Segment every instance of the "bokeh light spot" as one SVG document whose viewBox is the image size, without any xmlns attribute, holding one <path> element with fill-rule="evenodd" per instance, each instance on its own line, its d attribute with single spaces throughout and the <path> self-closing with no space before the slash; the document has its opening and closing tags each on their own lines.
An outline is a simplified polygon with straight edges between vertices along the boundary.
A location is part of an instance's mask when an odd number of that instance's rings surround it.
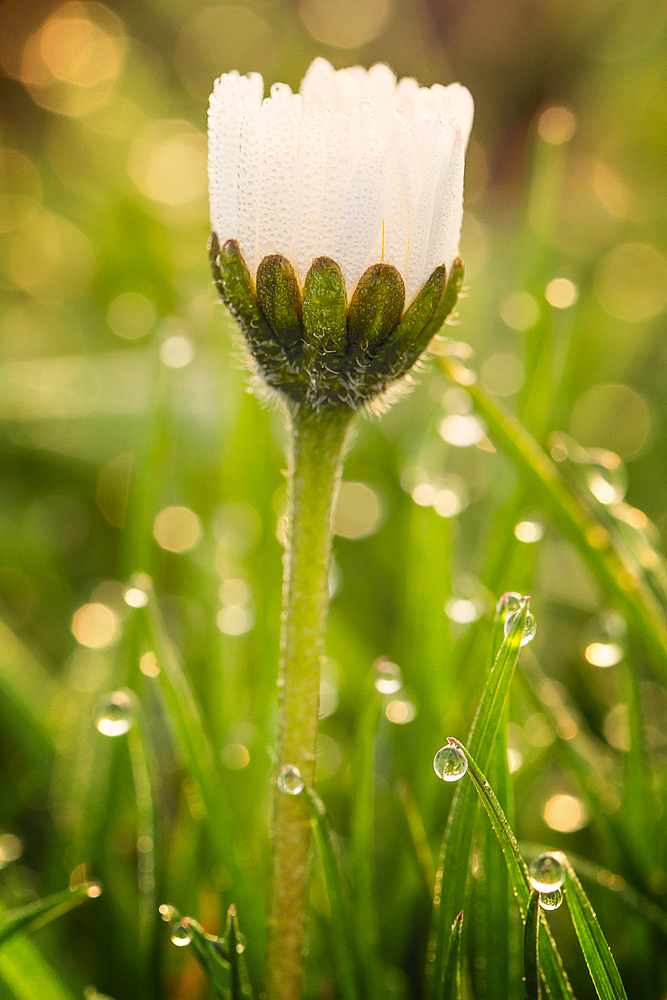
<svg viewBox="0 0 667 1000">
<path fill-rule="evenodd" d="M 241 770 L 247 766 L 250 760 L 250 755 L 247 747 L 239 743 L 230 743 L 225 746 L 221 753 L 222 764 L 230 770 Z"/>
<path fill-rule="evenodd" d="M 569 109 L 559 106 L 555 106 L 547 109 L 539 116 L 537 128 L 538 133 L 545 142 L 554 145 L 559 145 L 571 140 L 576 128 L 576 119 Z"/>
<path fill-rule="evenodd" d="M 155 519 L 153 529 L 154 537 L 161 548 L 174 553 L 183 553 L 193 548 L 198 542 L 201 532 L 201 527 L 199 519 L 193 511 L 184 506 L 175 505 L 164 508 Z"/>
<path fill-rule="evenodd" d="M 350 539 L 358 539 L 366 537 L 373 533 L 379 528 L 382 518 L 382 510 L 376 493 L 366 484 L 358 482 L 342 482 L 335 504 L 333 516 L 333 530 L 337 535 Z"/>
<path fill-rule="evenodd" d="M 508 352 L 499 352 L 485 360 L 481 369 L 481 378 L 483 383 L 498 396 L 502 398 L 510 396 L 519 391 L 524 384 L 525 376 L 525 369 L 522 361 L 515 354 Z"/>
<path fill-rule="evenodd" d="M 90 603 L 82 606 L 74 613 L 71 628 L 74 636 L 80 644 L 92 649 L 100 649 L 110 645 L 119 637 L 119 619 L 115 612 L 105 604 L 99 603 Z"/>
<path fill-rule="evenodd" d="M 476 415 L 456 414 L 450 414 L 439 425 L 440 436 L 449 444 L 459 447 L 469 447 L 479 443 L 485 438 L 485 430 Z"/>
<path fill-rule="evenodd" d="M 647 404 L 639 394 L 626 385 L 610 383 L 593 386 L 576 403 L 572 413 L 571 428 L 573 437 L 585 447 L 594 447 L 606 449 L 625 459 L 638 454 L 647 442 L 651 429 L 651 423 Z"/>
<path fill-rule="evenodd" d="M 137 340 L 147 335 L 154 326 L 156 319 L 156 310 L 152 301 L 142 294 L 135 292 L 123 292 L 110 302 L 107 313 L 107 321 L 110 327 L 117 336 L 130 340 Z"/>
<path fill-rule="evenodd" d="M 128 159 L 128 171 L 132 180 L 144 196 L 154 201 L 173 207 L 183 206 L 205 197 L 207 189 L 207 156 L 206 137 L 186 121 L 166 119 L 151 122 L 140 131 L 133 142 Z"/>
<path fill-rule="evenodd" d="M 163 364 L 168 368 L 177 369 L 184 367 L 190 363 L 194 357 L 194 349 L 192 343 L 188 337 L 179 334 L 169 337 L 162 342 L 160 349 L 160 358 Z"/>
<path fill-rule="evenodd" d="M 529 544 L 539 542 L 544 534 L 544 528 L 539 522 L 527 520 L 524 520 L 517 523 L 514 529 L 515 537 L 521 542 Z"/>
<path fill-rule="evenodd" d="M 575 304 L 578 298 L 578 290 L 575 284 L 571 280 L 562 277 L 553 279 L 547 286 L 545 292 L 545 297 L 548 303 L 555 308 L 564 309 L 568 308 Z"/>
<path fill-rule="evenodd" d="M 391 12 L 391 0 L 364 0 L 363 4 L 355 0 L 301 0 L 299 11 L 302 20 L 309 32 L 318 42 L 342 49 L 356 48 L 366 44 L 379 36 L 387 25 Z"/>
<path fill-rule="evenodd" d="M 594 292 L 602 308 L 611 316 L 625 322 L 642 322 L 653 318 L 661 313 L 667 304 L 667 258 L 653 246 L 640 243 L 625 243 L 614 247 L 597 265 L 594 281 Z"/>
<path fill-rule="evenodd" d="M 545 821 L 550 828 L 560 832 L 574 832 L 584 827 L 588 822 L 588 816 L 582 800 L 567 794 L 558 794 L 551 797 L 545 805 L 543 814 Z"/>
<path fill-rule="evenodd" d="M 623 653 L 623 649 L 618 643 L 610 642 L 592 642 L 586 647 L 584 655 L 587 661 L 592 665 L 603 668 L 608 668 L 617 664 L 622 659 Z"/>
<path fill-rule="evenodd" d="M 416 709 L 412 701 L 395 699 L 391 701 L 386 705 L 385 712 L 387 719 L 391 722 L 397 724 L 407 724 L 415 718 L 416 714 Z"/>
<path fill-rule="evenodd" d="M 502 303 L 500 309 L 501 317 L 508 327 L 520 332 L 524 332 L 535 326 L 540 316 L 540 310 L 536 299 L 529 293 L 525 291 L 518 291 L 506 297 Z"/>
<path fill-rule="evenodd" d="M 227 605 L 219 611 L 216 619 L 218 627 L 223 634 L 234 636 L 242 635 L 250 631 L 254 623 L 254 617 L 251 610 L 245 607 L 233 605 Z"/>
</svg>

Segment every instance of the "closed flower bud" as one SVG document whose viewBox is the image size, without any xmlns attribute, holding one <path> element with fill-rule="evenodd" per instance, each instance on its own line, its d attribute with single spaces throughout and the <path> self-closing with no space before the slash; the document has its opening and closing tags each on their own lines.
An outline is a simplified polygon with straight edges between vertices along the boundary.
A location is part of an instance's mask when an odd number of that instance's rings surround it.
<svg viewBox="0 0 667 1000">
<path fill-rule="evenodd" d="M 269 385 L 313 409 L 342 405 L 358 409 L 408 372 L 455 304 L 463 269 L 457 257 L 462 216 L 464 155 L 473 115 L 472 97 L 460 84 L 422 88 L 412 79 L 397 81 L 387 66 L 377 65 L 366 71 L 358 67 L 337 72 L 322 58 L 311 64 L 298 95 L 282 84 L 275 84 L 265 100 L 260 75 L 224 74 L 215 84 L 209 111 L 209 170 L 212 232 L 210 254 L 217 289 L 241 326 L 257 371 Z"/>
</svg>

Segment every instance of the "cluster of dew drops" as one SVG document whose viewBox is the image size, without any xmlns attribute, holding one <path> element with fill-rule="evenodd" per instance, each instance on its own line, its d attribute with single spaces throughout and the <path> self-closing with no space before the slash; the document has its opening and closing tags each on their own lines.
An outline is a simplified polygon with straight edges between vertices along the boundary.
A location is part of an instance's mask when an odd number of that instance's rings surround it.
<svg viewBox="0 0 667 1000">
<path fill-rule="evenodd" d="M 566 871 L 564 856 L 559 852 L 546 852 L 533 859 L 529 865 L 528 878 L 530 885 L 539 895 L 540 906 L 546 910 L 557 910 L 563 901 L 562 887 L 564 883 Z M 435 772 L 443 781 L 452 782 L 460 780 L 468 771 L 468 758 L 456 741 L 450 738 L 445 746 L 436 753 L 433 762 Z M 506 593 L 498 601 L 498 614 L 505 614 L 504 633 L 506 637 L 526 606 L 528 598 L 515 593 Z M 528 611 L 520 645 L 524 646 L 533 640 L 536 634 L 537 626 L 534 616 Z"/>
</svg>

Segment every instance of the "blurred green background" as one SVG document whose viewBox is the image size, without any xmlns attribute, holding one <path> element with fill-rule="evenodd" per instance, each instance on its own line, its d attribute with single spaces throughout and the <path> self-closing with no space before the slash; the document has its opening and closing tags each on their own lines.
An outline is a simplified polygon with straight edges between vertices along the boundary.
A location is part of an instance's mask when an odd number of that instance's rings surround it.
<svg viewBox="0 0 667 1000">
<path fill-rule="evenodd" d="M 228 5 L 142 0 L 115 4 L 3 0 L 0 7 L 0 863 L 0 897 L 6 906 L 22 903 L 91 874 L 103 880 L 105 893 L 36 938 L 75 996 L 198 998 L 206 989 L 188 950 L 170 948 L 167 927 L 154 927 L 154 903 L 170 902 L 215 930 L 234 894 L 206 834 L 201 805 L 170 738 L 147 642 L 137 617 L 142 571 L 152 577 L 168 627 L 198 694 L 240 832 L 234 851 L 239 866 L 261 875 L 266 865 L 269 755 L 279 631 L 285 436 L 282 415 L 248 394 L 230 320 L 215 299 L 207 264 L 206 109 L 213 78 L 233 68 L 297 87 L 312 58 L 324 54 L 337 67 L 381 60 L 424 84 L 461 80 L 475 96 L 476 116 L 468 157 L 462 254 L 468 275 L 453 348 L 615 518 L 647 539 L 654 572 L 661 573 L 659 530 L 667 528 L 666 310 L 667 304 L 667 9 L 663 2 L 437 0 L 264 0 Z M 471 413 L 466 397 L 433 364 L 418 373 L 419 387 L 382 418 L 359 419 L 339 503 L 319 769 L 319 788 L 342 834 L 348 831 L 351 750 L 374 661 L 383 656 L 400 666 L 402 687 L 383 697 L 377 741 L 377 873 L 389 996 L 414 996 L 423 957 L 429 896 L 395 791 L 399 781 L 416 796 L 431 847 L 438 843 L 450 797 L 431 772 L 432 755 L 449 733 L 464 738 L 478 697 L 489 617 L 503 589 L 531 592 L 539 631 L 529 653 L 543 705 L 518 695 L 510 732 L 520 837 L 569 849 L 613 870 L 614 858 L 557 743 L 575 744 L 608 816 L 621 810 L 628 741 L 626 647 L 623 622 L 610 614 L 582 561 L 543 518 Z M 107 693 L 127 684 L 140 694 L 159 788 L 161 840 L 147 852 L 127 748 L 94 728 Z M 665 996 L 664 942 L 607 897 L 596 902 L 632 998 Z M 646 795 L 663 790 L 667 744 L 667 692 L 637 655 L 635 703 L 645 708 Z M 314 888 L 312 997 L 333 997 L 323 920 L 327 909 L 318 875 Z M 589 990 L 565 921 L 558 929 L 575 986 Z M 657 900 L 667 889 L 663 852 L 646 877 Z M 665 819 L 656 798 L 649 810 L 655 823 Z M 0 997 L 19 995 L 0 981 Z"/>
</svg>

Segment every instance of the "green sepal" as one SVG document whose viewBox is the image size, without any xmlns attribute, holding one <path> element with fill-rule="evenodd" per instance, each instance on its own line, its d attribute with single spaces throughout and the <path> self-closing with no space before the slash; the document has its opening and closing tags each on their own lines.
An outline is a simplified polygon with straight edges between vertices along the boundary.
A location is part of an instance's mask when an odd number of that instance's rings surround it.
<svg viewBox="0 0 667 1000">
<path fill-rule="evenodd" d="M 385 387 L 407 374 L 427 348 L 430 342 L 452 311 L 457 301 L 464 273 L 463 262 L 457 257 L 448 276 L 443 265 L 435 269 L 404 315 L 401 321 L 387 342 L 379 351 L 373 365 L 373 370 L 382 376 Z"/>
<path fill-rule="evenodd" d="M 307 353 L 312 356 L 341 356 L 345 352 L 347 340 L 347 303 L 344 279 L 339 264 L 327 257 L 320 257 L 314 260 L 306 276 L 303 294 L 303 312 L 304 340 Z"/>
<path fill-rule="evenodd" d="M 376 348 L 383 344 L 400 321 L 405 302 L 405 287 L 402 276 L 394 266 L 383 263 L 377 263 L 366 270 L 358 282 L 348 310 L 348 349 L 351 353 L 356 349 Z"/>
<path fill-rule="evenodd" d="M 249 350 L 268 385 L 287 391 L 294 378 L 293 367 L 282 345 L 278 340 L 266 320 L 257 300 L 251 276 L 236 240 L 228 240 L 221 248 L 215 233 L 211 233 L 208 244 L 210 261 L 215 285 L 221 298 L 241 328 Z"/>
<path fill-rule="evenodd" d="M 283 345 L 287 354 L 294 359 L 298 356 L 301 346 L 303 330 L 301 293 L 293 267 L 287 258 L 280 254 L 273 254 L 263 258 L 258 267 L 256 281 L 257 298 L 265 318 L 279 342 Z"/>
</svg>

